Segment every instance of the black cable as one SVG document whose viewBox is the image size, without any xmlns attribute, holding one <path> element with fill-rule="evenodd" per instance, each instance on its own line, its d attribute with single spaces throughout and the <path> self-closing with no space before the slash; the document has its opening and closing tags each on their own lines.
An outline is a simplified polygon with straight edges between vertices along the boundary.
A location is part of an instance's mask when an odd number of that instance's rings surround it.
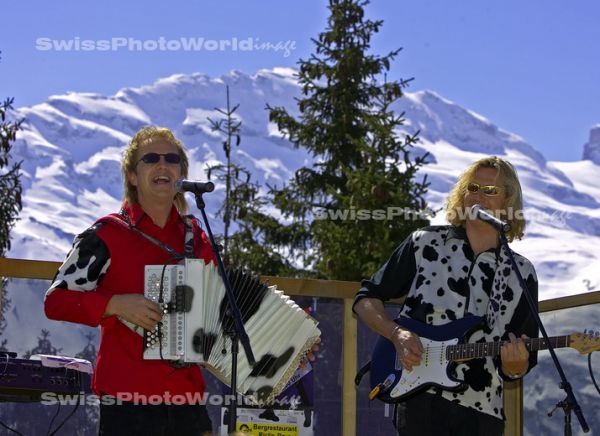
<svg viewBox="0 0 600 436">
<path fill-rule="evenodd" d="M 600 389 L 594 377 L 594 376 L 591 363 L 591 357 L 593 353 L 589 353 L 588 356 L 588 366 L 591 378 L 595 387 L 599 394 L 600 394 Z"/>
<path fill-rule="evenodd" d="M 161 311 L 161 315 L 162 315 L 164 299 L 164 277 L 166 269 L 168 263 L 165 263 L 161 274 L 158 303 Z M 159 343 L 159 354 L 161 360 L 165 360 L 163 356 L 162 347 L 162 320 L 157 325 L 158 329 L 157 331 Z M 171 259 L 166 261 L 169 262 Z M 173 288 L 173 286 L 170 287 Z"/>
<path fill-rule="evenodd" d="M 16 355 L 17 354 L 11 355 L 12 354 L 7 352 L 3 352 L 2 357 L 5 357 L 4 368 L 2 372 L 2 375 L 4 375 L 8 366 L 10 357 L 15 357 Z M 5 428 L 21 436 L 23 436 L 21 433 L 5 424 L 4 422 L 0 420 L 0 425 Z"/>
<path fill-rule="evenodd" d="M 48 426 L 48 431 L 47 429 L 46 435 L 49 436 L 51 431 L 52 426 L 61 409 L 61 404 L 59 399 L 58 406 L 56 412 L 50 422 Z"/>
<path fill-rule="evenodd" d="M 78 400 L 74 408 L 69 415 L 68 414 L 65 418 L 56 429 L 49 434 L 49 436 L 54 436 L 66 422 L 66 421 L 72 417 L 78 408 L 80 403 L 79 399 L 80 395 L 78 395 Z"/>
<path fill-rule="evenodd" d="M 17 434 L 18 435 L 23 436 L 23 434 L 12 428 L 5 424 L 4 422 L 0 421 L 0 425 L 5 428 Z"/>
<path fill-rule="evenodd" d="M 58 409 L 55 415 L 52 419 L 49 426 L 47 436 L 51 436 L 55 435 L 66 422 L 66 421 L 72 417 L 78 408 L 80 404 L 81 396 L 86 394 L 82 391 L 76 395 L 77 401 L 75 406 L 71 413 L 65 417 L 63 421 L 59 424 L 57 428 L 50 433 L 53 422 L 58 415 L 60 410 L 61 402 L 58 403 Z M 83 384 L 83 373 L 79 371 L 74 378 L 78 379 L 78 383 L 75 384 L 82 390 L 84 389 Z"/>
</svg>

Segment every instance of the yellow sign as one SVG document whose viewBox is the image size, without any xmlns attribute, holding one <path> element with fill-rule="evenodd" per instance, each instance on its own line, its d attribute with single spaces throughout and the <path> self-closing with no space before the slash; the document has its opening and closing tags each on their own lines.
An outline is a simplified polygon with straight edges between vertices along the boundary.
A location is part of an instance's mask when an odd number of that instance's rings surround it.
<svg viewBox="0 0 600 436">
<path fill-rule="evenodd" d="M 241 422 L 237 421 L 237 430 L 251 435 L 260 436 L 299 436 L 298 426 L 290 424 L 255 423 L 251 422 Z"/>
</svg>

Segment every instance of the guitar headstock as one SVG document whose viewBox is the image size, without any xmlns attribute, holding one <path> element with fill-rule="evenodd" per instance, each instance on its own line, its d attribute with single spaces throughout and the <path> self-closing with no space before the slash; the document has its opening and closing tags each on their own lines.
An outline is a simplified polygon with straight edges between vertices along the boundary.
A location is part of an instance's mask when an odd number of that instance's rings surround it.
<svg viewBox="0 0 600 436">
<path fill-rule="evenodd" d="M 588 354 L 592 352 L 600 350 L 600 336 L 590 331 L 585 330 L 582 334 L 581 332 L 574 333 L 569 336 L 569 347 L 576 349 L 579 353 L 584 354 Z"/>
</svg>

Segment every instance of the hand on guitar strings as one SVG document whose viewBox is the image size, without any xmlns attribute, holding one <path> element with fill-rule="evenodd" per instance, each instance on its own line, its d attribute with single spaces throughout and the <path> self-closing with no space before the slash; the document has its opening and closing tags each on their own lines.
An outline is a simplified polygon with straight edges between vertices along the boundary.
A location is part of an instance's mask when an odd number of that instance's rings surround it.
<svg viewBox="0 0 600 436">
<path fill-rule="evenodd" d="M 421 362 L 421 357 L 424 350 L 422 344 L 418 335 L 408 330 L 404 329 L 397 325 L 392 332 L 390 339 L 394 345 L 400 362 L 403 368 L 411 372 L 414 366 L 418 366 Z"/>
<path fill-rule="evenodd" d="M 522 335 L 521 338 L 517 338 L 513 333 L 508 333 L 509 340 L 504 343 L 501 348 L 500 353 L 503 373 L 510 377 L 519 377 L 525 374 L 527 371 L 529 363 L 529 353 L 525 345 L 524 340 L 528 339 L 527 335 Z"/>
</svg>

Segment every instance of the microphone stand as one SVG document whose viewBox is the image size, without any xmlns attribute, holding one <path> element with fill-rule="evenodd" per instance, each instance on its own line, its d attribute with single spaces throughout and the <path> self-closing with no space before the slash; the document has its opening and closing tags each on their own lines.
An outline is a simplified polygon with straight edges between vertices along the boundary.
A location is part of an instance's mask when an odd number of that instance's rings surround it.
<svg viewBox="0 0 600 436">
<path fill-rule="evenodd" d="M 565 391 L 567 396 L 564 400 L 558 403 L 553 411 L 557 408 L 562 408 L 565 414 L 564 429 L 564 434 L 570 436 L 571 434 L 571 409 L 575 413 L 584 432 L 589 432 L 589 427 L 586 422 L 581 409 L 575 397 L 571 386 L 556 355 L 551 341 L 550 341 L 540 317 L 538 313 L 537 306 L 533 299 L 519 270 L 513 254 L 510 249 L 503 229 L 497 228 L 500 234 L 500 238 L 501 244 L 505 251 L 508 255 L 513 269 L 516 275 L 525 296 L 531 312 L 541 332 L 550 354 L 561 379 L 559 387 Z"/>
<path fill-rule="evenodd" d="M 204 221 L 211 245 L 218 263 L 219 271 L 225 286 L 228 302 L 228 311 L 234 320 L 234 325 L 226 327 L 224 332 L 231 340 L 232 371 L 230 384 L 231 398 L 228 411 L 229 412 L 228 433 L 236 432 L 237 412 L 237 363 L 239 351 L 239 346 L 238 341 L 241 341 L 243 347 L 250 366 L 253 367 L 256 363 L 252 350 L 249 339 L 244 327 L 241 314 L 229 282 L 222 259 L 211 229 L 208 220 L 205 210 L 205 203 L 202 197 L 203 192 L 195 191 L 194 193 L 197 207 L 201 212 Z"/>
</svg>

